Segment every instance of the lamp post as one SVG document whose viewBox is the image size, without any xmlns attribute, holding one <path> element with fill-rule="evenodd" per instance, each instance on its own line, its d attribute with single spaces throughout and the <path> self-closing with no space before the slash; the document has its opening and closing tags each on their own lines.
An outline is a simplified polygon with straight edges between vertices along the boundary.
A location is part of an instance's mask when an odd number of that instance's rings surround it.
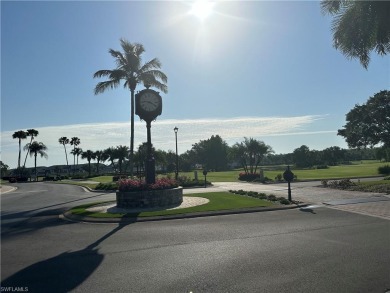
<svg viewBox="0 0 390 293">
<path fill-rule="evenodd" d="M 177 181 L 178 177 L 179 168 L 178 163 L 178 151 L 177 136 L 178 129 L 176 126 L 174 129 L 175 134 L 176 146 L 176 167 L 175 178 Z"/>
</svg>

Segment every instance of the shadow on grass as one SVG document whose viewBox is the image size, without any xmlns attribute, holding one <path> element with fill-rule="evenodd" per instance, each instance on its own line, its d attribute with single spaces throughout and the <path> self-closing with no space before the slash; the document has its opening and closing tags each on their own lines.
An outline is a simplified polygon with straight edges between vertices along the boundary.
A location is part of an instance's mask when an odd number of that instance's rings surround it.
<svg viewBox="0 0 390 293">
<path fill-rule="evenodd" d="M 75 289 L 87 279 L 97 269 L 104 259 L 104 255 L 99 253 L 98 245 L 126 226 L 133 223 L 128 221 L 120 223 L 117 227 L 82 250 L 71 252 L 65 252 L 49 259 L 38 262 L 23 269 L 2 281 L 1 284 L 2 287 L 25 288 L 30 292 L 69 292 Z"/>
</svg>

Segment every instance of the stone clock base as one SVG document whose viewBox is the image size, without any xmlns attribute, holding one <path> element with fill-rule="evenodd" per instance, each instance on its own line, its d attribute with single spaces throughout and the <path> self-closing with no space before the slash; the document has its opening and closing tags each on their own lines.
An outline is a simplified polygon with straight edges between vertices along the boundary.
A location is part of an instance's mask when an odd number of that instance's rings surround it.
<svg viewBox="0 0 390 293">
<path fill-rule="evenodd" d="M 171 189 L 158 190 L 138 191 L 126 192 L 116 191 L 116 197 L 117 207 L 129 209 L 130 208 L 142 208 L 165 207 L 169 207 L 179 205 L 183 202 L 183 188 L 181 187 Z"/>
</svg>

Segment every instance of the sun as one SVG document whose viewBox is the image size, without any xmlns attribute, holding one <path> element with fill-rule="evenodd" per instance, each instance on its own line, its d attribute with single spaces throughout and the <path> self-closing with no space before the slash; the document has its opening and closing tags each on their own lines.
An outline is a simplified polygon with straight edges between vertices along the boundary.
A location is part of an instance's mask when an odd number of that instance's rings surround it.
<svg viewBox="0 0 390 293">
<path fill-rule="evenodd" d="M 202 21 L 212 14 L 214 3 L 206 0 L 199 0 L 195 2 L 194 2 L 191 9 L 189 13 L 193 15 Z"/>
</svg>

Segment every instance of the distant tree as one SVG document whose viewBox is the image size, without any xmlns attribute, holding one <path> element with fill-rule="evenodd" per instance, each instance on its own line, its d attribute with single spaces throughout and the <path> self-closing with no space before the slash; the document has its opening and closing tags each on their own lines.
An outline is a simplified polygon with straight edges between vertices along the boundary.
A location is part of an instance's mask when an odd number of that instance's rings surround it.
<svg viewBox="0 0 390 293">
<path fill-rule="evenodd" d="M 390 147 L 390 91 L 384 90 L 369 98 L 366 104 L 360 105 L 356 105 L 350 112 L 346 114 L 346 118 L 347 122 L 344 128 L 338 130 L 338 135 L 343 136 L 346 140 L 347 143 L 350 148 L 359 148 L 363 147 L 381 145 L 385 147 Z"/>
<path fill-rule="evenodd" d="M 103 151 L 107 157 L 110 162 L 111 162 L 111 166 L 113 167 L 115 173 L 116 168 L 115 163 L 116 158 L 115 149 L 112 147 L 110 147 L 108 148 Z"/>
<path fill-rule="evenodd" d="M 168 150 L 168 152 L 166 154 L 166 162 L 167 166 L 166 170 L 167 172 L 171 172 L 175 171 L 176 165 L 176 154 L 174 151 L 170 150 Z M 183 165 L 183 156 L 181 155 L 179 155 L 179 167 L 181 171 L 183 168 L 182 163 Z M 191 162 L 189 162 L 187 163 L 191 166 Z M 190 169 L 192 168 L 190 167 L 186 169 Z"/>
<path fill-rule="evenodd" d="M 7 174 L 9 169 L 9 166 L 1 161 L 0 162 L 0 172 L 1 170 L 0 178 L 1 178 Z"/>
<path fill-rule="evenodd" d="M 228 156 L 228 146 L 226 142 L 218 135 L 212 135 L 210 139 L 205 140 L 201 140 L 199 143 L 195 143 L 192 147 L 192 151 L 198 163 L 202 164 L 205 168 L 210 169 L 217 171 L 223 170 L 227 168 L 228 159 L 227 154 Z"/>
<path fill-rule="evenodd" d="M 162 171 L 166 171 L 167 163 L 167 152 L 162 150 L 158 150 L 160 149 L 154 151 L 154 155 L 156 163 L 156 166 L 160 166 L 162 169 Z"/>
<path fill-rule="evenodd" d="M 80 143 L 80 139 L 77 137 L 72 137 L 70 141 L 70 144 L 73 145 L 73 152 L 74 160 L 73 175 L 75 172 L 75 158 L 76 156 L 75 149 Z"/>
<path fill-rule="evenodd" d="M 146 169 L 145 166 L 145 162 L 147 158 L 147 144 L 146 142 L 141 144 L 138 147 L 138 149 L 134 155 L 134 163 L 136 164 L 137 168 L 137 170 L 142 172 L 143 171 Z M 154 153 L 154 149 L 152 145 L 152 150 Z"/>
<path fill-rule="evenodd" d="M 129 154 L 129 149 L 127 146 L 123 146 L 121 145 L 116 147 L 114 152 L 115 156 L 118 160 L 118 165 L 119 173 L 122 174 L 123 166 L 124 161 L 125 163 L 126 158 L 128 158 Z"/>
<path fill-rule="evenodd" d="M 390 160 L 390 147 L 388 147 L 382 146 L 384 147 L 376 148 L 375 151 L 376 155 L 376 159 L 381 160 L 385 160 L 383 161 L 389 162 Z"/>
<path fill-rule="evenodd" d="M 21 130 L 14 132 L 12 136 L 14 140 L 15 139 L 18 139 L 19 146 L 18 163 L 18 169 L 20 169 L 21 153 L 21 140 L 27 138 L 27 133 L 25 131 Z"/>
<path fill-rule="evenodd" d="M 69 144 L 69 139 L 66 137 L 60 137 L 62 138 L 58 138 L 60 139 L 58 140 L 60 144 L 62 144 L 64 148 L 66 159 L 67 167 L 68 173 L 69 171 L 68 159 L 67 157 L 66 144 Z"/>
<path fill-rule="evenodd" d="M 82 148 L 77 147 L 73 149 L 73 151 L 72 149 L 70 153 L 77 157 L 76 166 L 78 166 L 78 163 L 79 157 L 83 152 Z"/>
<path fill-rule="evenodd" d="M 233 146 L 231 151 L 232 157 L 240 161 L 242 166 L 244 169 L 245 173 L 249 174 L 255 174 L 264 156 L 268 155 L 273 153 L 271 146 L 267 145 L 263 142 L 252 138 L 247 138 L 245 137 L 243 142 L 237 143 Z"/>
<path fill-rule="evenodd" d="M 81 155 L 82 159 L 87 159 L 88 163 L 88 167 L 89 177 L 91 176 L 91 160 L 94 159 L 95 159 L 95 155 L 93 151 L 89 150 L 82 152 L 83 153 Z"/>
<path fill-rule="evenodd" d="M 41 142 L 33 141 L 32 143 L 28 143 L 24 148 L 26 151 L 28 148 L 30 156 L 33 156 L 34 154 L 34 169 L 35 177 L 37 180 L 37 155 L 39 154 L 41 157 L 48 158 L 48 156 L 46 152 L 47 151 L 47 147 Z"/>
<path fill-rule="evenodd" d="M 167 77 L 161 70 L 160 72 L 161 64 L 157 57 L 142 65 L 142 55 L 145 51 L 143 44 L 131 43 L 124 39 L 121 39 L 120 41 L 123 52 L 110 49 L 109 52 L 116 61 L 117 67 L 112 70 L 100 70 L 96 72 L 93 77 L 96 78 L 108 77 L 108 81 L 99 82 L 96 86 L 94 91 L 96 95 L 104 92 L 108 89 L 113 89 L 118 87 L 123 80 L 124 82 L 124 87 L 129 89 L 131 93 L 131 126 L 130 149 L 130 173 L 132 176 L 133 168 L 134 138 L 134 95 L 137 84 L 142 83 L 146 85 L 154 87 L 166 93 L 167 91 Z"/>
<path fill-rule="evenodd" d="M 337 165 L 342 162 L 345 161 L 345 157 L 346 151 L 337 146 L 333 146 L 325 149 L 322 151 L 322 156 L 325 164 L 326 163 L 327 165 L 331 165 L 333 166 Z"/>
<path fill-rule="evenodd" d="M 37 130 L 33 129 L 29 129 L 26 131 L 26 135 L 29 136 L 30 136 L 31 140 L 30 138 L 30 142 L 31 144 L 34 139 L 34 138 L 38 136 L 39 132 Z M 27 158 L 29 153 L 29 149 L 28 148 L 26 155 L 24 163 L 23 168 L 25 168 Z"/>
<path fill-rule="evenodd" d="M 98 176 L 100 173 L 100 169 L 99 171 L 100 163 L 100 162 L 104 162 L 109 158 L 108 154 L 103 151 L 99 150 L 97 151 L 95 151 L 94 156 L 95 154 L 95 158 L 97 162 L 97 170 Z"/>
<path fill-rule="evenodd" d="M 335 48 L 340 50 L 348 58 L 358 58 L 363 66 L 367 69 L 370 59 L 370 52 L 373 51 L 381 55 L 387 55 L 390 51 L 390 1 L 370 1 L 338 0 L 321 0 L 321 7 L 323 12 L 334 16 L 332 25 L 333 37 L 333 44 Z"/>
<path fill-rule="evenodd" d="M 302 147 L 296 148 L 293 152 L 293 161 L 296 167 L 301 167 L 305 168 L 306 167 L 310 167 L 314 165 L 310 151 L 309 147 L 305 145 L 300 146 Z"/>
</svg>

